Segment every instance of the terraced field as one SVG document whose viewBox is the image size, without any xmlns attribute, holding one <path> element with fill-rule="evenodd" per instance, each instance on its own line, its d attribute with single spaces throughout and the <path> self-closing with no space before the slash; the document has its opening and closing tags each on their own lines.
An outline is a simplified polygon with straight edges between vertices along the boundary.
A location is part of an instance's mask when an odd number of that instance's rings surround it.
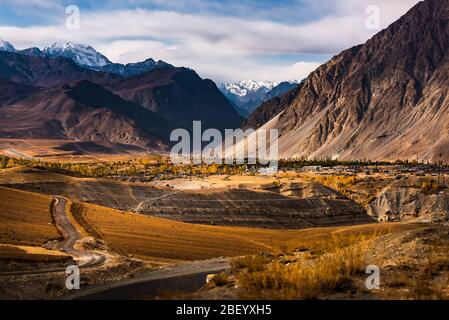
<svg viewBox="0 0 449 320">
<path fill-rule="evenodd" d="M 122 210 L 136 212 L 162 218 L 191 223 L 228 226 L 239 226 L 273 228 L 302 228 L 369 223 L 373 221 L 367 216 L 362 207 L 331 190 L 319 184 L 298 180 L 284 179 L 279 181 L 275 178 L 259 178 L 251 180 L 251 176 L 234 178 L 220 177 L 195 181 L 189 180 L 173 180 L 159 181 L 154 184 L 130 183 L 104 179 L 79 178 L 38 170 L 23 170 L 10 175 L 0 176 L 0 184 L 13 188 L 51 195 L 60 195 L 79 202 L 85 202 Z"/>
<path fill-rule="evenodd" d="M 184 191 L 165 197 L 146 202 L 141 211 L 158 217 L 193 223 L 219 225 L 254 226 L 268 228 L 301 228 L 347 224 L 370 223 L 369 217 L 365 215 L 363 209 L 347 199 L 338 199 L 315 197 L 306 198 L 288 197 L 271 191 L 242 189 L 213 189 L 207 190 Z"/>
<path fill-rule="evenodd" d="M 355 234 L 366 233 L 386 232 L 394 228 L 408 228 L 399 224 L 393 226 L 376 224 L 345 227 L 319 228 L 296 230 L 279 230 L 255 228 L 196 225 L 116 210 L 88 204 L 85 208 L 84 216 L 93 227 L 99 231 L 101 237 L 112 250 L 155 262 L 168 262 L 202 260 L 224 256 L 238 256 L 266 251 L 294 250 L 295 248 L 307 246 L 311 243 L 328 239 L 335 233 Z"/>
</svg>

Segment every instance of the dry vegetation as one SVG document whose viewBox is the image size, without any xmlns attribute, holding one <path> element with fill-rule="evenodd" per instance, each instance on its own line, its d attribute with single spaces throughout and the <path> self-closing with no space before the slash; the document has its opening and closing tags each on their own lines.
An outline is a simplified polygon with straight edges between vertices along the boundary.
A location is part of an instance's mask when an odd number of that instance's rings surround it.
<svg viewBox="0 0 449 320">
<path fill-rule="evenodd" d="M 303 176 L 312 181 L 323 185 L 333 190 L 363 206 L 369 204 L 382 189 L 388 185 L 391 180 L 379 175 L 375 176 L 363 177 L 356 175 L 316 175 L 308 173 Z"/>
<path fill-rule="evenodd" d="M 297 230 L 274 230 L 251 228 L 195 225 L 151 217 L 83 203 L 83 217 L 99 234 L 111 249 L 121 253 L 133 255 L 146 260 L 164 262 L 208 259 L 223 256 L 240 256 L 257 253 L 261 251 L 276 252 L 289 250 L 314 243 L 319 239 L 323 241 L 332 237 L 332 233 L 357 234 L 367 232 L 380 232 L 389 230 L 390 226 L 382 225 L 369 225 L 340 228 L 324 228 Z M 408 226 L 398 224 L 393 228 L 409 228 Z"/>
<path fill-rule="evenodd" d="M 449 258 L 447 254 L 449 247 L 449 227 L 440 225 L 408 225 L 408 227 L 386 229 L 362 233 L 364 234 L 333 233 L 330 239 L 312 241 L 294 251 L 287 250 L 273 254 L 265 253 L 233 259 L 231 270 L 217 276 L 201 291 L 192 296 L 198 299 L 222 298 L 237 299 L 394 299 L 449 299 Z M 368 276 L 365 272 L 368 265 L 377 265 L 380 269 L 380 289 L 370 290 L 366 288 L 365 281 Z"/>
<path fill-rule="evenodd" d="M 182 164 L 176 165 L 171 163 L 169 159 L 158 156 L 143 158 L 130 158 L 123 160 L 106 161 L 99 158 L 97 162 L 51 161 L 44 160 L 40 158 L 16 158 L 5 156 L 0 154 L 0 169 L 6 169 L 25 166 L 30 167 L 45 169 L 50 171 L 63 172 L 86 177 L 125 179 L 131 177 L 137 178 L 142 181 L 152 181 L 153 179 L 162 177 L 171 178 L 179 176 L 205 176 L 213 174 L 231 174 L 229 175 L 241 174 L 245 172 L 245 165 L 240 165 L 212 164 L 208 165 L 204 164 L 196 165 Z"/>
<path fill-rule="evenodd" d="M 60 235 L 53 223 L 52 216 L 50 211 L 51 197 L 42 195 L 0 187 L 0 243 L 7 244 L 11 244 L 40 246 L 49 240 L 59 238 Z"/>
<path fill-rule="evenodd" d="M 353 286 L 352 277 L 358 274 L 362 274 L 365 268 L 364 259 L 367 236 L 339 235 L 326 242 L 324 248 L 320 243 L 313 249 L 309 249 L 302 254 L 288 256 L 282 255 L 283 259 L 279 259 L 272 262 L 268 259 L 264 259 L 253 257 L 246 261 L 237 260 L 233 265 L 237 280 L 240 285 L 240 297 L 254 299 L 315 299 L 325 294 L 329 294 L 345 290 Z M 372 233 L 371 238 L 377 235 Z"/>
<path fill-rule="evenodd" d="M 395 237 L 385 239 L 393 244 L 388 246 L 382 255 L 377 256 L 377 264 L 383 261 L 384 269 L 384 278 L 383 285 L 378 293 L 379 298 L 387 299 L 449 299 L 449 258 L 448 254 L 449 248 L 449 230 L 448 226 L 436 225 L 424 227 L 419 230 Z"/>
</svg>

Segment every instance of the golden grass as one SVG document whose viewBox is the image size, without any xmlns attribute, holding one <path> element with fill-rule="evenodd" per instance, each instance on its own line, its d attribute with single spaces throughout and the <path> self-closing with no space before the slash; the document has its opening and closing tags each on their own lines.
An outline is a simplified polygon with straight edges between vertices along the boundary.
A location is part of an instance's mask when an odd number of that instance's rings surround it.
<svg viewBox="0 0 449 320">
<path fill-rule="evenodd" d="M 53 223 L 52 216 L 50 211 L 51 197 L 37 194 L 0 187 L 0 243 L 9 244 L 31 245 L 40 246 L 47 241 L 51 239 L 55 239 L 61 236 Z"/>
<path fill-rule="evenodd" d="M 378 237 L 375 233 L 368 237 L 364 235 L 355 236 L 350 234 L 346 235 L 333 236 L 331 240 L 327 241 L 325 247 L 317 246 L 326 251 L 320 252 L 308 252 L 306 256 L 300 258 L 290 257 L 291 261 L 282 261 L 278 259 L 273 262 L 266 258 L 256 257 L 243 261 L 239 259 L 233 262 L 233 267 L 240 267 L 234 270 L 240 287 L 239 291 L 241 298 L 250 299 L 316 299 L 325 294 L 331 294 L 342 290 L 346 290 L 353 285 L 352 277 L 363 272 L 366 266 L 364 262 L 366 244 L 369 238 Z"/>
<path fill-rule="evenodd" d="M 309 250 L 276 255 L 257 255 L 233 259 L 231 273 L 234 277 L 222 285 L 236 285 L 238 298 L 249 299 L 342 299 L 368 297 L 379 299 L 447 299 L 449 295 L 449 259 L 447 255 L 449 244 L 447 228 L 434 227 L 428 230 L 418 226 L 412 226 L 417 228 L 410 233 L 393 228 L 387 232 L 392 234 L 384 237 L 382 232 L 360 234 L 334 233 L 330 240 L 316 242 Z M 384 241 L 397 241 L 396 250 L 407 253 L 405 259 L 388 258 L 391 252 L 380 258 L 374 264 L 381 266 L 381 279 L 380 289 L 373 291 L 367 290 L 364 283 L 366 279 L 365 268 L 374 262 L 372 248 L 379 245 Z M 404 240 L 409 236 L 414 240 L 413 246 Z M 389 265 L 382 267 L 383 262 Z"/>
<path fill-rule="evenodd" d="M 292 250 L 299 247 L 307 247 L 330 238 L 335 233 L 353 234 L 382 232 L 386 232 L 391 228 L 411 228 L 411 226 L 398 224 L 393 226 L 377 225 L 371 225 L 300 230 L 274 230 L 253 228 L 195 225 L 131 213 L 89 204 L 82 204 L 87 207 L 83 217 L 99 231 L 109 247 L 118 252 L 133 255 L 148 260 L 163 262 L 201 260 L 224 256 L 234 257 L 252 254 L 262 251 L 274 252 L 284 250 Z"/>
<path fill-rule="evenodd" d="M 9 245 L 0 244 L 0 259 L 6 259 L 21 260 L 45 262 L 65 260 L 70 256 L 59 251 L 52 250 L 48 250 L 44 248 L 40 247 Z"/>
<path fill-rule="evenodd" d="M 327 253 L 312 261 L 302 261 L 287 265 L 276 263 L 268 265 L 264 271 L 250 273 L 250 272 L 241 274 L 239 278 L 244 298 L 269 299 L 316 299 L 321 295 L 327 293 L 332 293 L 341 289 L 350 284 L 352 276 L 363 271 L 363 259 L 364 253 L 358 244 L 357 246 L 338 249 L 331 253 Z"/>
</svg>

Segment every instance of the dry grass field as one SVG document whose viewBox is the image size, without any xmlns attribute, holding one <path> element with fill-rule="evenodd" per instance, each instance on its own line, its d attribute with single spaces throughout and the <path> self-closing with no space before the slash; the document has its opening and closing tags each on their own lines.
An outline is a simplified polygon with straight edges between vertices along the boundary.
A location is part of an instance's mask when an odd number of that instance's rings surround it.
<svg viewBox="0 0 449 320">
<path fill-rule="evenodd" d="M 449 293 L 448 257 L 449 239 L 447 226 L 417 224 L 399 227 L 395 226 L 386 233 L 382 232 L 358 234 L 341 232 L 337 233 L 330 233 L 331 238 L 315 241 L 297 250 L 274 254 L 259 254 L 233 259 L 231 269 L 214 277 L 204 289 L 188 297 L 192 299 L 284 299 L 288 300 L 319 299 L 370 299 L 413 299 L 448 299 Z M 377 265 L 381 271 L 380 286 L 377 290 L 369 290 L 365 285 L 367 278 L 367 266 Z"/>
<path fill-rule="evenodd" d="M 320 227 L 369 223 L 371 219 L 364 213 L 362 208 L 353 202 L 343 198 L 327 187 L 298 178 L 255 176 L 248 175 L 199 177 L 190 179 L 185 178 L 160 180 L 151 183 L 118 181 L 113 179 L 99 178 L 83 178 L 41 169 L 23 167 L 13 171 L 7 169 L 0 172 L 0 185 L 12 188 L 50 195 L 61 195 L 78 202 L 84 202 L 127 211 L 138 212 L 160 218 L 198 224 L 230 226 L 296 229 L 301 228 Z"/>
<path fill-rule="evenodd" d="M 0 260 L 6 259 L 11 260 L 17 261 L 36 262 L 52 262 L 63 261 L 70 257 L 66 254 L 59 251 L 50 250 L 40 247 L 0 244 Z"/>
<path fill-rule="evenodd" d="M 300 230 L 275 230 L 252 228 L 196 225 L 162 219 L 86 204 L 84 216 L 100 233 L 102 238 L 110 248 L 120 253 L 129 254 L 149 261 L 160 262 L 169 262 L 199 260 L 225 256 L 239 256 L 266 251 L 271 252 L 292 250 L 331 238 L 333 234 L 356 234 L 387 233 L 392 230 L 413 228 L 412 226 L 399 224 L 391 225 L 374 224 L 358 226 L 308 229 Z"/>
<path fill-rule="evenodd" d="M 12 244 L 34 246 L 40 246 L 50 239 L 60 238 L 60 235 L 52 220 L 50 209 L 51 197 L 37 194 L 0 187 L 0 243 L 7 244 Z"/>
</svg>

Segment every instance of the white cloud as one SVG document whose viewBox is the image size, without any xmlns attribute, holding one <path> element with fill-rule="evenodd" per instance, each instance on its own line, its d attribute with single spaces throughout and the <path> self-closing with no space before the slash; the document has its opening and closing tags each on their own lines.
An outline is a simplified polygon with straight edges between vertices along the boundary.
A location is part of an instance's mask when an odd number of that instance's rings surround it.
<svg viewBox="0 0 449 320">
<path fill-rule="evenodd" d="M 122 10 L 95 12 L 81 12 L 81 30 L 68 30 L 62 25 L 26 27 L 16 27 L 0 26 L 0 37 L 13 42 L 17 47 L 44 46 L 56 41 L 71 41 L 89 44 L 95 47 L 113 61 L 122 62 L 135 62 L 151 57 L 164 60 L 176 65 L 192 67 L 202 75 L 220 81 L 231 81 L 243 79 L 270 80 L 300 79 L 317 67 L 318 62 L 300 62 L 293 65 L 281 60 L 269 65 L 255 58 L 259 56 L 273 56 L 311 54 L 334 54 L 346 48 L 365 41 L 376 32 L 365 27 L 366 14 L 365 10 L 367 5 L 377 4 L 381 10 L 381 25 L 385 27 L 395 20 L 417 1 L 413 0 L 388 1 L 384 0 L 342 0 L 336 5 L 328 0 L 322 0 L 323 5 L 332 6 L 334 14 L 308 23 L 295 25 L 262 19 L 255 20 L 208 14 L 189 14 L 172 11 Z M 44 6 L 49 1 L 41 0 L 32 0 Z"/>
</svg>

